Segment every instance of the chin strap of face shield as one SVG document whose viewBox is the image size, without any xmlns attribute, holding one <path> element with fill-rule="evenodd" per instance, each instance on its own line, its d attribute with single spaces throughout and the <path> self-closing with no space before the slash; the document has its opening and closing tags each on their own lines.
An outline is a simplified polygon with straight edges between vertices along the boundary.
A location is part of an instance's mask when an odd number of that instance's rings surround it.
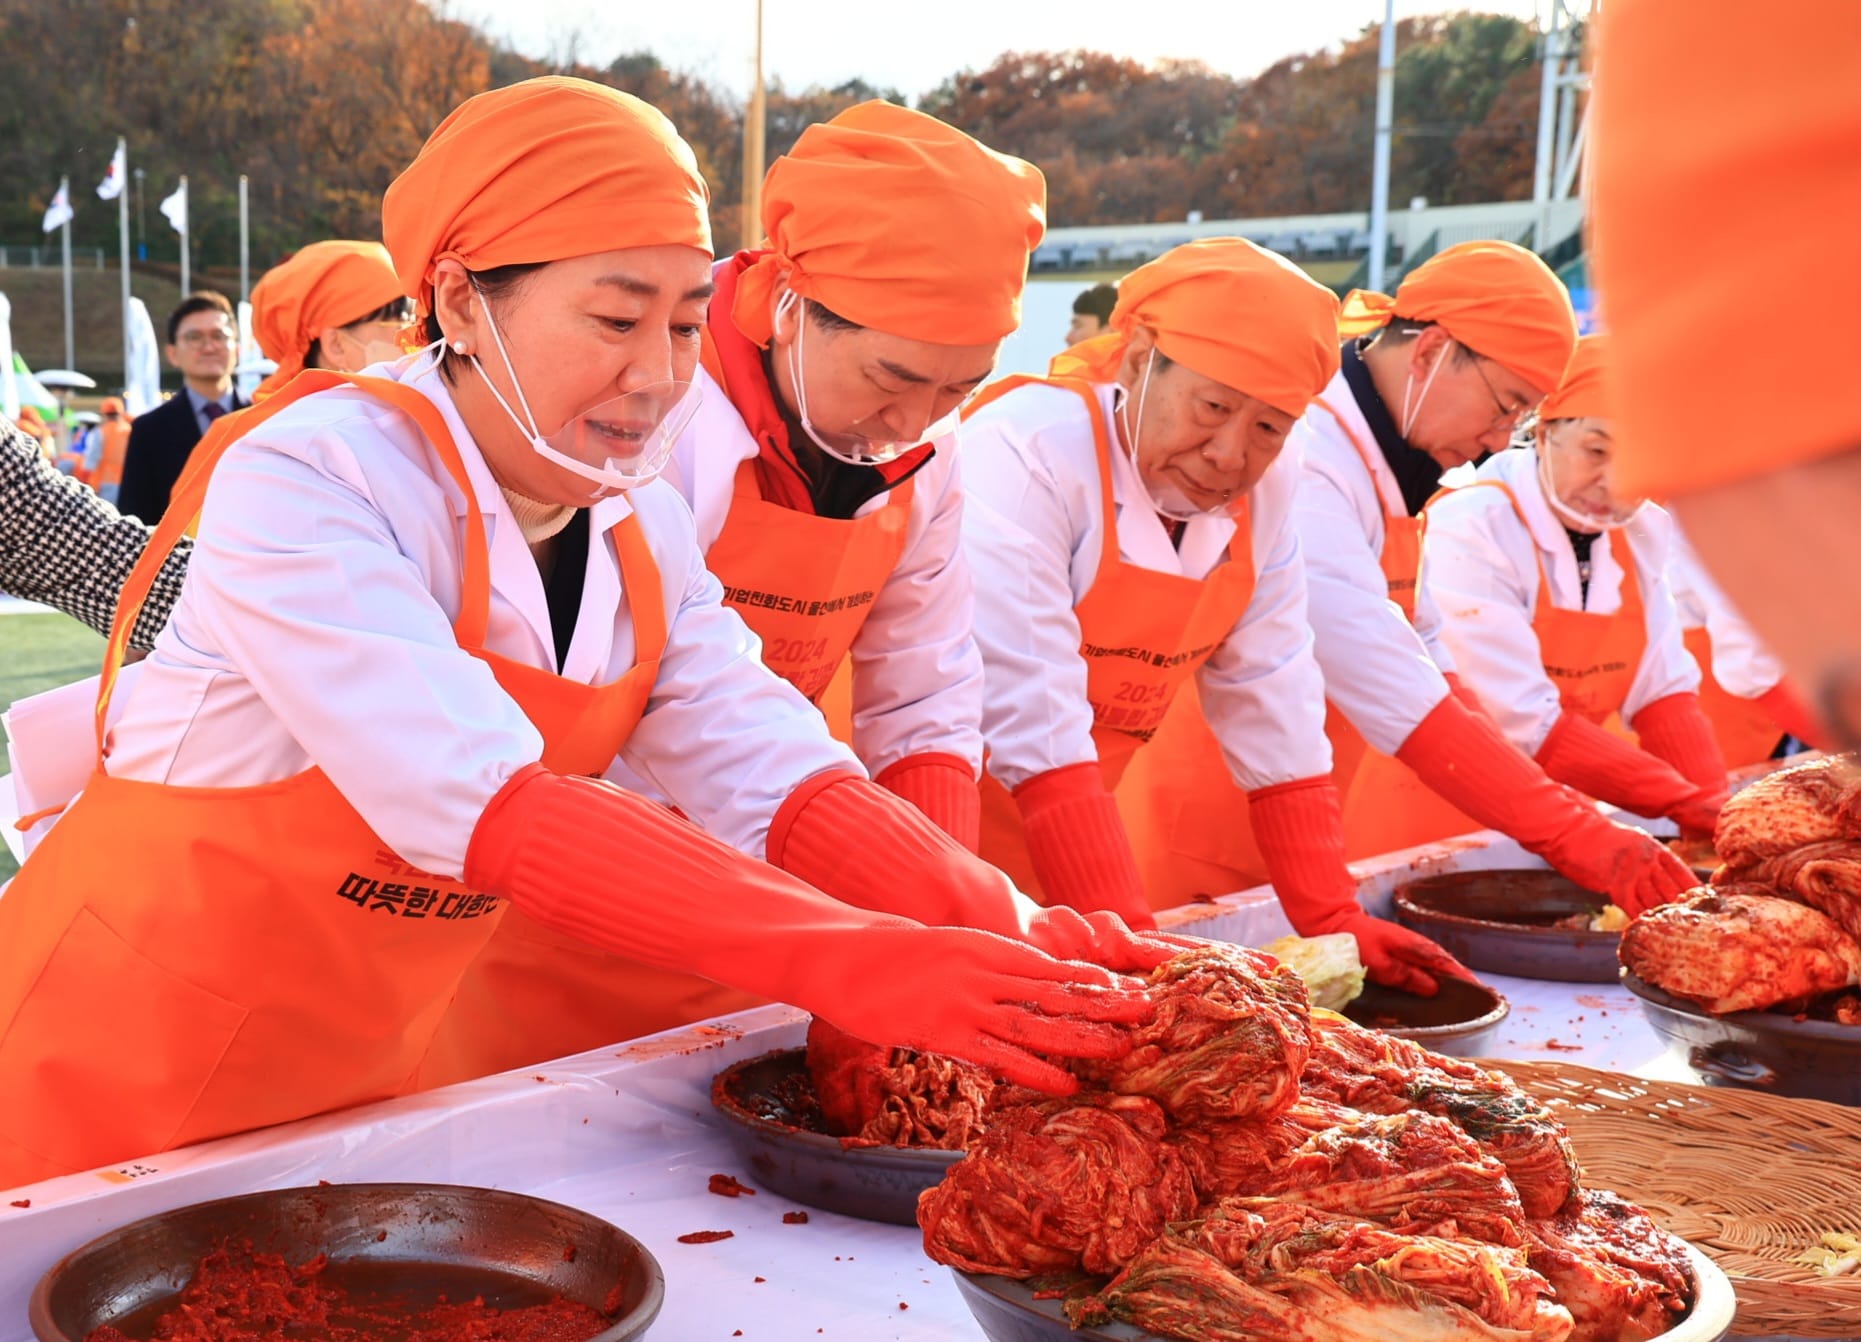
<svg viewBox="0 0 1861 1342">
<path fill-rule="evenodd" d="M 1157 356 L 1154 345 L 1149 353 L 1135 396 L 1135 412 L 1131 408 L 1131 398 L 1120 383 L 1114 386 L 1114 404 L 1126 456 L 1157 513 L 1174 521 L 1185 522 L 1202 517 L 1232 514 L 1246 501 L 1226 496 L 1220 504 L 1206 508 L 1196 506 L 1185 496 L 1167 487 L 1154 483 L 1144 471 L 1139 454 L 1139 440 L 1148 390 Z"/>
<path fill-rule="evenodd" d="M 1625 511 L 1613 510 L 1607 515 L 1599 516 L 1575 508 L 1562 499 L 1555 487 L 1549 457 L 1548 433 L 1542 433 L 1535 444 L 1537 475 L 1542 492 L 1550 508 L 1561 523 L 1568 527 L 1591 533 L 1620 530 L 1634 520 L 1646 505 L 1646 500 L 1641 500 Z"/>
<path fill-rule="evenodd" d="M 596 466 L 556 447 L 544 437 L 528 402 L 484 293 L 474 283 L 473 291 L 485 312 L 486 324 L 511 382 L 514 395 L 524 414 L 520 417 L 488 375 L 475 353 L 466 356 L 502 409 L 540 457 L 599 487 L 614 490 L 628 490 L 652 482 L 662 471 L 676 433 L 668 432 L 666 426 L 685 398 L 675 398 L 670 409 L 660 415 L 651 433 L 661 436 L 662 450 L 642 454 L 640 468 L 631 470 L 611 464 Z"/>
<path fill-rule="evenodd" d="M 833 445 L 812 423 L 809 414 L 804 368 L 805 360 L 803 346 L 808 323 L 807 300 L 790 289 L 778 300 L 776 315 L 778 321 L 790 309 L 795 310 L 796 331 L 787 353 L 788 366 L 794 390 L 796 415 L 801 427 L 816 447 L 831 458 L 849 465 L 875 467 L 887 465 L 915 448 L 952 432 L 960 419 L 960 406 L 928 426 L 912 441 L 883 442 L 862 438 L 863 448 L 851 448 Z"/>
</svg>

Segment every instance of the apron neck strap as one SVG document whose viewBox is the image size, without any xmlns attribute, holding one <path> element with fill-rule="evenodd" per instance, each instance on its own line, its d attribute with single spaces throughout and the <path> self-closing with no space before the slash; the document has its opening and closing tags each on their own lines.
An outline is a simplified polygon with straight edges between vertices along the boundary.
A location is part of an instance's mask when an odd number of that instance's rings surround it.
<svg viewBox="0 0 1861 1342">
<path fill-rule="evenodd" d="M 95 717 L 98 757 L 102 760 L 108 710 L 132 632 L 158 574 L 183 533 L 197 523 L 213 471 L 232 445 L 291 404 L 318 392 L 345 385 L 352 386 L 413 418 L 464 498 L 468 512 L 465 534 L 461 610 L 452 627 L 462 649 L 482 651 L 488 623 L 490 590 L 488 548 L 484 520 L 457 444 L 437 407 L 422 394 L 396 381 L 313 369 L 298 375 L 283 389 L 259 405 L 218 419 L 192 452 L 187 469 L 167 509 L 121 591 L 104 657 Z"/>
<path fill-rule="evenodd" d="M 1400 520 L 1406 524 L 1411 518 L 1407 511 L 1397 512 L 1390 508 L 1379 485 L 1371 450 L 1342 414 L 1322 396 L 1313 399 L 1312 405 L 1322 410 L 1332 418 L 1356 452 L 1370 477 L 1372 488 L 1385 515 L 1386 521 Z"/>
</svg>

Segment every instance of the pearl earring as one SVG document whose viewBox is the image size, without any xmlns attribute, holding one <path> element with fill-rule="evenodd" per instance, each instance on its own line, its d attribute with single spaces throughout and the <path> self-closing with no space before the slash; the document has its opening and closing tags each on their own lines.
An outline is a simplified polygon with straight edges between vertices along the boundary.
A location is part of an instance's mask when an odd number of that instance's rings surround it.
<svg viewBox="0 0 1861 1342">
<path fill-rule="evenodd" d="M 463 340 L 457 340 L 453 342 L 452 348 L 455 352 L 462 355 L 466 353 L 467 349 L 467 342 Z"/>
</svg>

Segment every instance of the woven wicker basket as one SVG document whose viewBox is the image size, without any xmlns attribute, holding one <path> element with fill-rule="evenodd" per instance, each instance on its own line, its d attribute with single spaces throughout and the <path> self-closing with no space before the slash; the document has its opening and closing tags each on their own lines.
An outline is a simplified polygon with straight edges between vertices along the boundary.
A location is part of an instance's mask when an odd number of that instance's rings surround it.
<svg viewBox="0 0 1861 1342">
<path fill-rule="evenodd" d="M 1588 1183 L 1617 1192 L 1646 1208 L 1665 1228 L 1697 1245 L 1730 1276 L 1738 1296 L 1736 1334 L 1861 1338 L 1861 1278 L 1825 1278 L 1789 1260 L 1815 1245 L 1823 1231 L 1861 1232 L 1861 1110 L 1818 1101 L 1644 1080 L 1573 1065 L 1486 1060 L 1551 1105 L 1570 1130 Z"/>
</svg>

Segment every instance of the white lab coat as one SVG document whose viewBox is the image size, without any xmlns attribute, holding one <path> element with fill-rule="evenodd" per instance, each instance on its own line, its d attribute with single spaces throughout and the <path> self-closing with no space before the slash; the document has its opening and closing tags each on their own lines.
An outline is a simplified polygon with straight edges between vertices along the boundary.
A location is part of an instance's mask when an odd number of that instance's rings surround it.
<svg viewBox="0 0 1861 1342">
<path fill-rule="evenodd" d="M 228 451 L 210 487 L 188 580 L 177 608 L 116 717 L 106 766 L 113 775 L 191 787 L 255 786 L 319 766 L 376 832 L 410 864 L 455 877 L 486 804 L 513 773 L 541 757 L 541 737 L 484 663 L 459 649 L 449 624 L 460 609 L 464 499 L 411 421 L 359 392 L 338 389 L 289 407 Z M 669 639 L 643 719 L 622 750 L 622 761 L 718 838 L 760 858 L 773 813 L 803 780 L 826 769 L 859 769 L 804 698 L 760 665 L 756 643 L 703 565 L 687 507 L 671 487 L 659 482 L 594 506 L 589 563 L 578 621 L 562 674 L 583 683 L 608 683 L 634 665 L 633 628 L 607 528 L 636 510 L 660 573 Z M 544 586 L 518 525 L 435 372 L 414 378 L 425 355 L 369 370 L 411 382 L 440 409 L 458 444 L 490 535 L 489 650 L 547 670 L 556 667 Z"/>
<path fill-rule="evenodd" d="M 1698 691 L 1699 668 L 1686 650 L 1666 568 L 1672 545 L 1672 522 L 1661 508 L 1649 504 L 1622 530 L 1600 534 L 1593 545 L 1587 602 L 1583 597 L 1575 553 L 1564 527 L 1551 510 L 1539 483 L 1534 449 L 1508 449 L 1479 467 L 1478 478 L 1509 484 L 1529 522 L 1529 529 L 1500 490 L 1477 488 L 1459 490 L 1431 506 L 1417 603 L 1428 603 L 1461 674 L 1513 743 L 1534 756 L 1562 713 L 1557 690 L 1545 672 L 1537 635 L 1532 626 L 1542 561 L 1554 607 L 1609 615 L 1621 608 L 1623 572 L 1615 549 L 1626 540 L 1639 575 L 1648 639 L 1620 714 L 1629 722 L 1648 704 L 1675 693 Z"/>
<path fill-rule="evenodd" d="M 1713 579 L 1676 522 L 1669 564 L 1669 575 L 1683 631 L 1705 627 L 1711 640 L 1712 674 L 1722 688 L 1737 698 L 1758 699 L 1784 680 L 1783 664 L 1764 644 Z"/>
<path fill-rule="evenodd" d="M 1453 659 L 1419 609 L 1414 626 L 1388 597 L 1388 584 L 1380 565 L 1387 512 L 1406 513 L 1400 490 L 1341 372 L 1321 394 L 1369 449 L 1370 468 L 1339 424 L 1319 406 L 1310 407 L 1289 436 L 1285 454 L 1297 458 L 1300 476 L 1294 517 L 1304 558 L 1315 651 L 1328 696 L 1374 749 L 1391 757 L 1449 693 L 1443 673 L 1454 669 Z"/>
<path fill-rule="evenodd" d="M 1011 790 L 1031 777 L 1096 758 L 1076 608 L 1096 578 L 1104 537 L 1102 492 L 1090 417 L 1073 391 L 1035 385 L 1014 390 L 968 419 L 962 439 L 967 496 L 963 535 L 977 583 L 976 631 L 985 667 L 983 726 L 990 772 Z M 1238 626 L 1196 673 L 1205 712 L 1235 780 L 1246 790 L 1330 773 L 1331 757 L 1324 731 L 1323 691 L 1307 621 L 1303 565 L 1291 515 L 1297 475 L 1292 460 L 1282 458 L 1265 472 L 1250 502 L 1256 590 Z M 1097 387 L 1100 404 L 1113 427 L 1113 486 L 1120 557 L 1144 568 L 1200 580 L 1226 559 L 1235 524 L 1223 516 L 1193 519 L 1176 549 L 1117 437 L 1111 384 Z"/>
<path fill-rule="evenodd" d="M 934 752 L 957 756 L 981 768 L 982 660 L 973 635 L 973 585 L 960 540 L 964 497 L 954 436 L 937 440 L 932 457 L 912 477 L 912 497 L 904 547 L 896 568 L 878 592 L 850 652 L 853 669 L 853 748 L 874 775 L 909 756 Z M 679 440 L 665 476 L 692 508 L 700 549 L 707 555 L 721 533 L 731 505 L 738 467 L 758 454 L 758 446 L 722 388 L 700 369 L 703 398 L 695 418 Z M 855 514 L 862 517 L 889 506 L 890 492 L 868 501 Z"/>
</svg>

